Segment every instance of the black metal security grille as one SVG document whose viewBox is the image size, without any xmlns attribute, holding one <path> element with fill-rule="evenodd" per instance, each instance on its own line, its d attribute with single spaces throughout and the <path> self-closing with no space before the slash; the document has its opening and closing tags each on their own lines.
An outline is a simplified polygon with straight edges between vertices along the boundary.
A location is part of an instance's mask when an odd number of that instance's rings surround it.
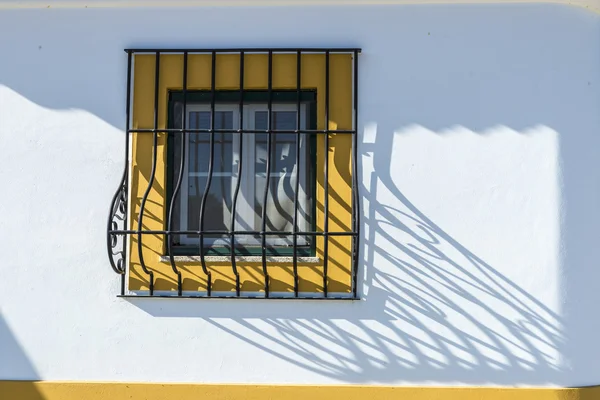
<svg viewBox="0 0 600 400">
<path fill-rule="evenodd" d="M 206 298 L 339 299 L 357 299 L 358 243 L 360 235 L 357 152 L 358 100 L 358 55 L 361 50 L 356 48 L 251 48 L 245 49 L 127 49 L 126 131 L 125 140 L 125 166 L 119 187 L 112 198 L 107 226 L 107 247 L 110 263 L 114 272 L 121 275 L 121 296 L 126 296 L 126 279 L 128 266 L 127 249 L 129 237 L 137 237 L 137 250 L 142 271 L 147 275 L 149 286 L 147 296 L 177 298 L 185 297 Z M 323 208 L 324 218 L 322 230 L 301 231 L 298 224 L 299 192 L 300 179 L 295 179 L 293 231 L 267 231 L 267 206 L 262 207 L 262 221 L 260 230 L 235 231 L 235 214 L 242 176 L 239 170 L 232 195 L 232 215 L 228 231 L 204 230 L 207 210 L 207 194 L 210 189 L 214 172 L 215 133 L 246 134 L 266 134 L 267 145 L 266 175 L 268 183 L 272 168 L 271 158 L 273 135 L 282 134 L 294 134 L 296 138 L 296 165 L 299 165 L 301 135 L 313 135 L 323 142 L 326 153 L 322 167 L 324 190 Z M 177 200 L 180 195 L 186 153 L 186 141 L 182 140 L 179 171 L 173 183 L 173 193 L 166 206 L 167 212 L 164 231 L 143 229 L 146 204 L 154 182 L 157 168 L 158 141 L 160 132 L 173 135 L 203 134 L 209 136 L 208 176 L 200 204 L 199 230 L 174 230 L 174 212 Z M 190 92 L 188 88 L 188 56 L 192 54 L 207 54 L 211 55 L 210 124 L 209 129 L 190 129 L 185 121 L 182 128 L 159 129 L 160 54 L 178 53 L 183 55 L 183 75 L 182 88 L 184 116 Z M 264 279 L 264 295 L 250 296 L 241 294 L 235 246 L 230 246 L 230 261 L 233 274 L 236 278 L 236 291 L 230 295 L 212 295 L 212 274 L 207 265 L 204 248 L 205 238 L 217 235 L 227 236 L 232 244 L 243 234 L 261 238 L 260 254 Z M 329 158 L 326 151 L 330 148 L 330 138 L 332 134 L 352 135 L 351 161 L 352 165 L 352 207 L 351 230 L 342 232 L 329 231 Z M 268 114 L 266 130 L 243 129 L 244 87 L 244 56 L 249 54 L 268 54 L 268 83 L 267 96 Z M 273 54 L 295 54 L 297 59 L 296 89 L 297 95 L 296 129 L 291 130 L 272 129 L 273 89 Z M 330 110 L 330 54 L 343 53 L 353 55 L 353 125 L 351 130 L 330 130 L 328 125 Z M 307 53 L 325 55 L 324 119 L 326 129 L 301 129 L 300 112 L 301 104 L 302 56 Z M 240 59 L 239 92 L 239 129 L 215 129 L 215 120 L 217 58 L 217 54 L 238 54 Z M 156 61 L 154 81 L 154 127 L 150 129 L 131 129 L 132 89 L 132 71 L 133 55 L 137 53 L 155 54 Z M 136 228 L 130 230 L 128 224 L 130 146 L 132 133 L 152 135 L 152 167 L 147 187 L 141 200 Z M 294 285 L 294 297 L 270 294 L 267 236 L 278 236 L 286 235 L 293 237 L 292 254 Z M 299 292 L 298 257 L 298 236 L 311 237 L 325 237 L 322 258 L 324 296 L 313 295 L 307 296 Z M 174 253 L 174 237 L 180 235 L 196 235 L 199 239 L 198 253 L 202 270 L 207 279 L 207 294 L 184 294 L 182 288 L 182 278 Z M 351 270 L 352 296 L 336 297 L 328 293 L 329 237 L 344 236 L 351 237 Z M 167 295 L 154 293 L 155 277 L 143 258 L 144 235 L 164 235 L 167 245 L 167 254 L 173 273 L 177 280 L 177 294 Z M 266 205 L 270 185 L 266 184 L 262 197 Z M 243 145 L 239 147 L 239 160 L 241 165 Z"/>
</svg>

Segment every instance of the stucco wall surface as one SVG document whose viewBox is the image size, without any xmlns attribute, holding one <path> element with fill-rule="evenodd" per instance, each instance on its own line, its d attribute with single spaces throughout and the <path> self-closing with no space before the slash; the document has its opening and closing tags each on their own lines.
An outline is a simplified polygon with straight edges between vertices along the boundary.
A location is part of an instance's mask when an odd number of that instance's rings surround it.
<svg viewBox="0 0 600 400">
<path fill-rule="evenodd" d="M 600 271 L 597 254 L 600 220 L 600 16 L 581 8 L 558 5 L 508 5 L 415 5 L 267 7 L 1 10 L 0 15 L 0 184 L 2 195 L 0 202 L 0 379 L 20 379 L 228 383 L 555 386 L 600 384 L 600 314 Z M 118 300 L 119 279 L 109 268 L 104 241 L 108 206 L 122 172 L 126 56 L 122 49 L 130 47 L 360 47 L 360 154 L 362 218 L 360 291 L 362 300 L 354 302 Z"/>
</svg>

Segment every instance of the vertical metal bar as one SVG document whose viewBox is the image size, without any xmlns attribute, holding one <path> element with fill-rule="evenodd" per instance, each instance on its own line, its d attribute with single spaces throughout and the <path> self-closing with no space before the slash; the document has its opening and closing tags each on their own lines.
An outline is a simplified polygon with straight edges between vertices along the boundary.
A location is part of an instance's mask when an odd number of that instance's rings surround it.
<svg viewBox="0 0 600 400">
<path fill-rule="evenodd" d="M 125 273 L 121 274 L 121 287 L 120 291 L 121 295 L 125 295 Z M 125 240 L 125 237 L 127 236 L 124 236 L 123 240 Z M 124 262 L 125 264 L 125 260 L 124 258 Z"/>
<path fill-rule="evenodd" d="M 353 297 L 356 298 L 358 291 L 358 284 L 357 280 L 359 259 L 360 233 L 360 205 L 358 177 L 358 51 L 354 51 L 353 58 L 354 71 L 353 82 L 354 93 L 353 100 L 354 122 L 353 120 L 354 130 L 352 148 L 352 177 L 353 195 L 352 218 L 352 226 L 355 233 L 353 237 L 353 250 L 352 283 Z"/>
<path fill-rule="evenodd" d="M 264 283 L 265 297 L 269 298 L 269 277 L 267 268 L 266 253 L 266 230 L 267 206 L 270 181 L 272 150 L 272 70 L 272 59 L 273 53 L 270 49 L 268 53 L 268 110 L 267 133 L 267 149 L 266 172 L 266 181 L 263 200 L 261 233 L 262 237 L 262 263 L 264 278 Z"/>
<path fill-rule="evenodd" d="M 121 181 L 123 201 L 125 205 L 127 204 L 128 194 L 129 151 L 129 141 L 130 143 L 129 135 L 131 112 L 131 94 L 132 60 L 133 56 L 131 52 L 128 51 L 127 79 L 126 98 L 126 120 L 125 143 L 125 161 L 123 177 Z M 123 264 L 121 280 L 121 295 L 125 295 L 125 282 L 127 266 L 127 235 L 123 235 Z M 128 229 L 128 212 L 127 205 L 124 208 L 124 214 L 123 225 L 124 229 Z"/>
<path fill-rule="evenodd" d="M 178 296 L 182 296 L 182 277 L 176 266 L 172 249 L 172 244 L 173 240 L 172 235 L 173 213 L 177 198 L 179 194 L 184 173 L 185 161 L 187 155 L 186 148 L 187 148 L 188 132 L 185 131 L 187 127 L 187 79 L 188 57 L 188 53 L 184 51 L 183 58 L 183 80 L 182 84 L 183 90 L 183 119 L 182 123 L 183 133 L 180 138 L 181 140 L 181 147 L 179 173 L 170 204 L 168 215 L 167 237 L 168 243 L 168 253 L 170 262 L 172 269 L 177 276 L 177 280 Z"/>
<path fill-rule="evenodd" d="M 244 53 L 243 50 L 240 54 L 240 72 L 239 83 L 240 87 L 239 112 L 239 156 L 237 172 L 238 176 L 232 201 L 231 222 L 230 224 L 231 260 L 233 272 L 236 280 L 236 295 L 240 297 L 240 281 L 239 274 L 237 270 L 235 248 L 235 230 L 236 206 L 241 184 L 243 167 L 243 125 L 244 121 L 243 116 L 243 112 L 244 80 Z"/>
<path fill-rule="evenodd" d="M 324 214 L 324 236 L 324 251 L 323 274 L 323 284 L 324 296 L 328 297 L 328 286 L 327 282 L 328 266 L 328 255 L 329 239 L 328 235 L 329 217 L 329 193 L 328 171 L 329 161 L 329 133 L 325 133 L 324 136 Z M 330 80 L 329 73 L 330 55 L 329 51 L 326 51 L 325 56 L 325 129 L 329 129 L 329 89 Z"/>
<path fill-rule="evenodd" d="M 148 270 L 145 264 L 143 256 L 143 246 L 142 239 L 143 235 L 141 233 L 143 226 L 143 219 L 146 201 L 153 185 L 155 177 L 157 160 L 158 134 L 158 112 L 159 90 L 160 62 L 160 52 L 156 52 L 155 78 L 154 97 L 154 121 L 153 136 L 152 159 L 152 165 L 151 172 L 147 188 L 142 199 L 138 219 L 138 252 L 141 266 L 143 270 L 149 277 L 149 293 L 152 297 L 154 290 L 154 276 L 153 272 Z"/>
<path fill-rule="evenodd" d="M 207 295 L 211 296 L 212 277 L 206 266 L 204 250 L 204 225 L 205 207 L 212 181 L 214 162 L 214 150 L 215 128 L 215 101 L 216 69 L 216 52 L 212 50 L 211 57 L 211 108 L 210 131 L 210 137 L 209 168 L 207 182 L 201 201 L 199 221 L 199 229 L 200 233 L 199 238 L 199 247 L 201 263 L 203 271 L 207 276 Z"/>
<path fill-rule="evenodd" d="M 122 176 L 118 188 L 112 198 L 110 205 L 109 214 L 107 224 L 107 249 L 111 266 L 114 271 L 121 275 L 121 295 L 124 295 L 125 288 L 127 236 L 123 236 L 122 243 L 123 249 L 120 253 L 122 258 L 115 263 L 113 250 L 118 244 L 118 237 L 109 232 L 118 228 L 116 221 L 114 221 L 116 213 L 122 210 L 123 216 L 123 229 L 128 229 L 127 222 L 127 182 L 129 166 L 129 142 L 131 87 L 132 53 L 128 50 L 127 73 L 126 106 L 125 153 L 125 161 Z M 121 265 L 118 264 L 121 260 Z"/>
<path fill-rule="evenodd" d="M 298 226 L 299 191 L 300 175 L 300 152 L 301 148 L 300 144 L 301 136 L 300 132 L 301 126 L 301 57 L 302 53 L 298 50 L 297 55 L 297 104 L 296 133 L 296 181 L 294 193 L 294 205 L 293 228 L 293 267 L 294 289 L 294 294 L 297 298 L 299 294 L 299 281 L 297 265 L 297 248 Z"/>
<path fill-rule="evenodd" d="M 126 120 L 125 143 L 125 162 L 123 176 L 121 184 L 123 200 L 124 203 L 123 224 L 124 229 L 128 229 L 128 213 L 129 211 L 127 207 L 128 199 L 128 182 L 129 160 L 129 136 L 131 105 L 131 87 L 132 65 L 132 53 L 128 51 L 127 81 L 126 96 Z M 127 235 L 123 235 L 123 252 L 121 282 L 121 295 L 125 294 L 127 263 Z"/>
</svg>

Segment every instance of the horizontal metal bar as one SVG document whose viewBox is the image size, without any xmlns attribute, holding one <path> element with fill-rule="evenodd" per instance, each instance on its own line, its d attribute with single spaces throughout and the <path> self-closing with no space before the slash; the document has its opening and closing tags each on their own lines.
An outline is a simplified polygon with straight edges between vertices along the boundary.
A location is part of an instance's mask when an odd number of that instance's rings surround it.
<svg viewBox="0 0 600 400">
<path fill-rule="evenodd" d="M 262 263 L 262 255 L 257 256 L 245 255 L 235 255 L 236 246 L 231 249 L 234 254 L 233 259 L 230 255 L 226 256 L 215 256 L 205 255 L 205 261 L 213 263 L 232 263 L 232 259 L 237 263 Z M 289 256 L 268 256 L 266 257 L 268 263 L 291 263 L 295 261 L 306 266 L 317 266 L 322 263 L 322 259 L 318 257 L 306 256 L 299 256 L 295 257 Z M 189 262 L 198 263 L 201 258 L 197 255 L 164 255 L 160 257 L 160 263 L 166 263 L 170 261 L 170 257 L 173 257 L 176 262 L 188 263 Z"/>
<path fill-rule="evenodd" d="M 238 175 L 236 170 L 233 172 L 214 172 L 212 177 L 234 177 Z M 205 172 L 190 172 L 187 176 L 194 177 L 207 177 L 209 174 Z M 286 172 L 279 172 L 277 173 L 271 173 L 271 178 L 281 177 L 285 177 L 290 174 Z M 266 173 L 259 172 L 255 172 L 255 177 L 266 178 Z"/>
<path fill-rule="evenodd" d="M 202 234 L 210 236 L 213 235 L 228 235 L 232 234 L 237 235 L 253 235 L 257 236 L 259 235 L 282 236 L 291 236 L 295 233 L 292 231 L 269 231 L 265 232 L 257 231 L 200 231 L 192 230 L 178 231 L 156 230 L 110 230 L 108 234 L 116 235 L 139 234 L 153 234 L 184 235 L 198 235 Z M 319 232 L 311 231 L 309 232 L 295 232 L 299 236 L 354 236 L 358 234 L 355 232 Z"/>
<path fill-rule="evenodd" d="M 356 134 L 356 130 L 267 130 L 245 129 L 213 129 L 215 130 L 207 129 L 155 129 L 147 128 L 145 129 L 129 129 L 128 133 L 204 133 L 240 133 L 263 134 L 295 134 L 299 133 L 304 134 Z"/>
<path fill-rule="evenodd" d="M 350 301 L 356 301 L 361 299 L 358 297 L 335 297 L 330 295 L 330 297 L 314 297 L 302 296 L 300 293 L 299 297 L 277 296 L 270 295 L 268 298 L 264 296 L 220 296 L 213 295 L 209 296 L 193 295 L 149 295 L 118 295 L 117 297 L 132 299 L 154 299 L 158 298 L 165 299 L 225 299 L 229 300 L 232 299 L 257 300 L 305 300 Z"/>
<path fill-rule="evenodd" d="M 274 172 L 276 173 L 271 172 L 270 177 L 270 178 L 285 177 L 290 175 L 290 173 L 284 172 Z M 266 173 L 260 172 L 255 172 L 255 177 L 266 178 Z"/>
<path fill-rule="evenodd" d="M 132 53 L 154 53 L 158 52 L 163 53 L 208 53 L 239 53 L 243 52 L 247 54 L 256 53 L 267 53 L 272 52 L 273 54 L 282 53 L 295 53 L 299 52 L 304 53 L 361 53 L 362 49 L 358 48 L 217 48 L 209 49 L 203 48 L 205 49 L 124 49 L 125 52 Z"/>
<path fill-rule="evenodd" d="M 234 176 L 233 172 L 214 172 L 213 175 L 215 177 L 232 177 Z M 191 172 L 187 174 L 189 175 L 187 176 L 194 177 L 207 177 L 209 174 L 205 172 Z"/>
</svg>

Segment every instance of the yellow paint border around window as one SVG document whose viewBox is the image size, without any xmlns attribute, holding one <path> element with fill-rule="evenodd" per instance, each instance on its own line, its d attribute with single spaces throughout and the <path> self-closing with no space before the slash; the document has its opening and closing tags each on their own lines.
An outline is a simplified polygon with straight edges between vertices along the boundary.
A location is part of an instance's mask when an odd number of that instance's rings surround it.
<svg viewBox="0 0 600 400">
<path fill-rule="evenodd" d="M 351 153 L 352 138 L 348 135 L 330 135 L 329 158 L 329 231 L 351 231 L 352 178 Z M 351 54 L 330 54 L 330 96 L 328 129 L 352 130 L 353 62 Z M 134 60 L 132 129 L 154 129 L 154 83 L 156 59 L 154 54 L 135 54 Z M 136 229 L 141 200 L 147 187 L 152 164 L 152 134 L 132 133 L 132 152 L 130 180 L 131 194 L 131 228 Z M 166 134 L 160 133 L 158 140 L 157 165 L 155 179 L 146 203 L 143 222 L 145 230 L 164 230 L 166 226 L 166 185 L 167 145 Z M 328 292 L 351 294 L 351 238 L 347 237 L 329 237 L 328 276 Z M 169 263 L 159 261 L 166 252 L 166 239 L 164 235 L 143 235 L 143 255 L 145 263 L 155 276 L 154 291 L 177 291 L 176 277 Z M 167 128 L 168 90 L 182 90 L 183 54 L 161 54 L 160 59 L 159 83 L 158 130 Z M 325 129 L 325 54 L 302 54 L 302 89 L 317 90 L 317 129 Z M 268 83 L 268 56 L 264 54 L 246 54 L 244 70 L 244 90 L 266 90 Z M 216 90 L 239 90 L 239 71 L 240 59 L 238 54 L 218 54 L 216 60 Z M 211 54 L 190 54 L 188 58 L 188 90 L 211 90 Z M 273 90 L 285 90 L 296 89 L 296 54 L 273 54 Z M 299 292 L 323 293 L 323 263 L 299 265 Z M 139 260 L 137 236 L 132 234 L 129 249 L 129 290 L 148 290 L 148 276 L 143 272 Z M 318 230 L 323 229 L 324 213 L 324 144 L 321 134 L 317 141 L 316 225 Z M 270 292 L 293 293 L 292 263 L 279 264 L 269 263 Z M 213 276 L 212 291 L 217 292 L 235 292 L 235 280 L 230 263 L 206 262 Z M 261 263 L 238 263 L 242 291 L 253 292 L 263 291 L 264 278 Z M 207 282 L 199 263 L 178 263 L 184 291 L 207 291 Z M 317 239 L 317 257 L 323 258 L 324 239 Z"/>
</svg>

